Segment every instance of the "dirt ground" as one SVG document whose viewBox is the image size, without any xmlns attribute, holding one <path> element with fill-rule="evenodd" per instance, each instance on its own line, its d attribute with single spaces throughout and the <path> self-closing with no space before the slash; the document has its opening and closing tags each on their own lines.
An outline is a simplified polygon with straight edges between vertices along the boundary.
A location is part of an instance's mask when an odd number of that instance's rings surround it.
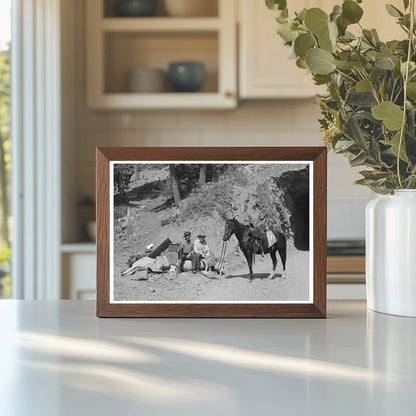
<svg viewBox="0 0 416 416">
<path fill-rule="evenodd" d="M 175 208 L 166 203 L 166 197 L 163 188 L 159 189 L 157 183 L 166 179 L 168 171 L 156 173 L 152 172 L 141 172 L 140 179 L 133 178 L 130 188 L 130 199 L 128 207 L 116 207 L 115 212 L 114 245 L 114 301 L 277 301 L 306 301 L 309 297 L 309 252 L 296 250 L 290 242 L 288 245 L 286 275 L 282 277 L 282 263 L 278 255 L 277 278 L 269 279 L 272 263 L 269 255 L 256 255 L 254 267 L 254 280 L 250 283 L 247 262 L 238 246 L 237 238 L 233 235 L 228 244 L 225 263 L 225 276 L 218 276 L 214 271 L 205 275 L 201 273 L 184 272 L 177 275 L 173 273 L 149 274 L 145 271 L 139 271 L 127 277 L 120 274 L 129 267 L 127 263 L 130 256 L 142 251 L 146 245 L 152 243 L 156 246 L 167 238 L 174 242 L 182 241 L 184 231 L 191 231 L 193 241 L 199 233 L 206 234 L 209 248 L 218 258 L 221 252 L 224 219 L 215 216 L 196 219 L 192 218 L 164 223 L 164 220 L 174 213 Z M 249 212 L 253 203 L 253 195 L 255 184 L 253 180 L 253 186 L 232 190 L 237 208 L 234 213 L 238 218 L 242 218 L 245 211 Z"/>
<path fill-rule="evenodd" d="M 269 278 L 271 267 L 271 260 L 269 255 L 262 256 L 256 256 L 256 263 L 254 267 L 255 278 L 250 284 L 247 265 L 222 277 L 211 271 L 207 276 L 201 272 L 194 275 L 190 272 L 184 272 L 177 275 L 167 273 L 147 275 L 146 271 L 138 271 L 135 275 L 115 278 L 115 301 L 122 301 L 220 301 L 306 301 L 309 295 L 308 270 L 308 252 L 301 252 L 291 248 L 288 253 L 286 277 L 278 276 L 274 279 Z M 282 274 L 282 267 L 280 262 L 277 269 L 278 274 Z"/>
</svg>

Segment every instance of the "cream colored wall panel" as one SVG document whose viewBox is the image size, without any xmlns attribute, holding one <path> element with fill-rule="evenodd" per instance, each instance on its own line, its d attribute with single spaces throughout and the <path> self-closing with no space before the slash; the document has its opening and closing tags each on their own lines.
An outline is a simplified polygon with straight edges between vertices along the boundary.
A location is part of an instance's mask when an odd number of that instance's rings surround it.
<svg viewBox="0 0 416 416">
<path fill-rule="evenodd" d="M 199 134 L 198 132 L 182 132 L 163 130 L 152 130 L 144 134 L 143 144 L 144 146 L 171 147 L 196 147 L 200 145 Z"/>
<path fill-rule="evenodd" d="M 77 170 L 75 174 L 77 177 L 77 185 L 79 192 L 79 197 L 84 198 L 82 197 L 89 196 L 95 199 L 95 161 L 91 164 L 80 164 L 77 166 Z"/>
<path fill-rule="evenodd" d="M 161 110 L 157 111 L 152 111 L 138 112 L 134 113 L 133 117 L 132 130 L 143 129 L 141 130 L 154 128 L 156 126 L 162 127 L 164 128 L 175 129 L 179 128 L 179 112 L 175 111 L 168 111 Z M 188 112 L 186 114 L 190 114 Z"/>
<path fill-rule="evenodd" d="M 235 130 L 224 132 L 219 132 L 217 133 L 209 131 L 202 131 L 200 136 L 200 140 L 201 146 L 235 147 L 242 146 L 260 146 L 261 144 L 257 143 L 255 139 L 255 129 L 241 129 L 239 130 Z"/>
<path fill-rule="evenodd" d="M 112 131 L 93 129 L 95 130 L 82 130 L 77 132 L 75 139 L 75 143 L 77 151 L 77 159 L 80 164 L 95 164 L 96 148 L 99 147 L 109 147 L 114 146 L 119 142 L 119 146 L 123 146 L 129 132 L 125 131 L 116 132 Z M 140 131 L 135 134 L 140 137 Z"/>
<path fill-rule="evenodd" d="M 89 111 L 84 107 L 78 109 L 76 120 L 76 127 L 80 129 L 98 130 L 102 130 L 102 129 L 114 131 L 127 130 L 132 128 L 133 116 L 127 112 L 119 113 L 97 112 Z"/>
<path fill-rule="evenodd" d="M 202 125 L 204 130 L 209 129 L 216 129 L 221 130 L 226 128 L 226 121 L 228 117 L 228 111 L 227 113 L 216 111 L 209 112 L 205 111 L 198 111 L 191 114 L 188 112 L 180 112 L 178 117 L 179 123 L 179 128 L 183 130 L 193 129 L 195 131 L 199 131 Z"/>
<path fill-rule="evenodd" d="M 326 91 L 323 87 L 314 86 L 311 76 L 301 69 L 297 68 L 294 60 L 289 58 L 291 51 L 283 42 L 276 32 L 277 26 L 275 19 L 277 12 L 268 10 L 263 1 L 239 0 L 240 37 L 239 42 L 239 86 L 241 98 L 299 98 L 310 97 Z M 377 29 L 382 40 L 389 40 L 395 38 L 403 38 L 404 33 L 385 9 L 384 3 L 379 0 L 366 0 L 361 4 L 365 12 L 361 23 L 365 27 Z M 333 5 L 342 3 L 331 0 L 297 0 L 289 3 L 289 11 L 299 11 L 305 7 L 319 7 L 330 13 Z M 388 2 L 397 5 L 401 10 L 402 6 L 402 0 L 394 0 Z M 355 33 L 360 31 L 358 24 L 348 28 Z"/>
<path fill-rule="evenodd" d="M 304 71 L 296 67 L 295 61 L 288 58 L 291 52 L 276 33 L 277 25 L 275 20 L 276 12 L 268 10 L 263 1 L 239 0 L 239 7 L 240 25 L 239 32 L 240 36 L 239 43 L 239 86 L 241 98 L 302 98 L 314 96 L 321 90 L 314 85 L 311 76 Z M 301 0 L 296 2 L 296 9 L 317 6 L 324 7 L 329 0 Z"/>
<path fill-rule="evenodd" d="M 382 41 L 386 41 L 394 39 L 401 39 L 405 38 L 405 33 L 395 22 L 396 19 L 388 14 L 385 8 L 385 4 L 388 3 L 393 4 L 401 10 L 403 9 L 403 0 L 391 0 L 384 2 L 380 0 L 364 0 L 361 6 L 364 10 L 364 14 L 361 23 L 362 26 L 366 28 L 375 28 L 378 32 L 379 36 Z"/>
<path fill-rule="evenodd" d="M 254 135 L 256 144 L 262 144 L 270 146 L 322 146 L 320 133 L 315 134 L 310 131 L 306 131 L 302 132 L 299 131 L 293 132 L 285 130 L 281 131 L 263 130 L 262 131 L 256 130 Z"/>
</svg>

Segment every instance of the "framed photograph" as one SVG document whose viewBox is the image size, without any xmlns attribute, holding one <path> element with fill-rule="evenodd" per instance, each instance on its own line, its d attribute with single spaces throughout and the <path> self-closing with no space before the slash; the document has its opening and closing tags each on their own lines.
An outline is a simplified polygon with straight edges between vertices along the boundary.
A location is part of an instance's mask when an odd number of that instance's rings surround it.
<svg viewBox="0 0 416 416">
<path fill-rule="evenodd" d="M 326 149 L 321 147 L 170 148 L 97 148 L 97 317 L 228 317 L 265 318 L 280 317 L 325 318 L 326 311 Z"/>
</svg>

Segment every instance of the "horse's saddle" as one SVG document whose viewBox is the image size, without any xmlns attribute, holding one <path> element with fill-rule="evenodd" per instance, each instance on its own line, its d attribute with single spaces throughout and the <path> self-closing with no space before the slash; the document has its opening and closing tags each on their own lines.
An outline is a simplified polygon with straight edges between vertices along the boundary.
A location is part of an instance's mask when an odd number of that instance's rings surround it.
<svg viewBox="0 0 416 416">
<path fill-rule="evenodd" d="M 268 230 L 264 224 L 260 224 L 259 226 L 255 226 L 250 223 L 250 227 L 249 236 L 254 240 L 255 244 L 259 249 L 263 251 L 270 247 L 276 240 L 276 239 L 272 231 Z"/>
</svg>

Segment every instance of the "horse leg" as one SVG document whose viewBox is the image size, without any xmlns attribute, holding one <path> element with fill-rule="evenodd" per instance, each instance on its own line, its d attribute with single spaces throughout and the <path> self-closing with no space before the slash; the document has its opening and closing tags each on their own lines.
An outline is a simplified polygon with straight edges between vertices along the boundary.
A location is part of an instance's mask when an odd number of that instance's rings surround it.
<svg viewBox="0 0 416 416">
<path fill-rule="evenodd" d="M 282 262 L 283 268 L 283 272 L 282 277 L 285 277 L 286 273 L 286 258 L 287 252 L 286 253 L 287 248 L 287 245 L 286 238 L 282 235 L 280 238 L 278 242 L 277 249 L 279 253 Z"/>
<path fill-rule="evenodd" d="M 274 249 L 270 251 L 270 255 L 272 260 L 273 266 L 271 274 L 270 273 L 269 278 L 274 279 L 276 276 L 275 272 L 277 264 L 276 249 Z"/>
<path fill-rule="evenodd" d="M 245 251 L 243 252 L 246 258 L 248 264 L 250 277 L 250 282 L 252 282 L 253 278 L 252 261 L 253 263 L 253 253 L 252 253 L 249 251 Z"/>
</svg>

